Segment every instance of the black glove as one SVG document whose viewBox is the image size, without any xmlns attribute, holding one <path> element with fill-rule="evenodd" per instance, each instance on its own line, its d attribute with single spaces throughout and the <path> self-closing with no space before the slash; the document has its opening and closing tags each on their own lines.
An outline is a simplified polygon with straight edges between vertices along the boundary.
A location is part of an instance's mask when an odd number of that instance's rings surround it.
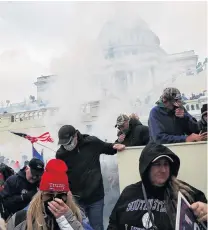
<svg viewBox="0 0 208 230">
<path fill-rule="evenodd" d="M 27 194 L 22 194 L 22 198 L 24 202 L 25 201 L 30 202 L 28 201 L 32 200 L 33 196 L 37 193 L 37 190 L 33 190 L 26 193 Z"/>
</svg>

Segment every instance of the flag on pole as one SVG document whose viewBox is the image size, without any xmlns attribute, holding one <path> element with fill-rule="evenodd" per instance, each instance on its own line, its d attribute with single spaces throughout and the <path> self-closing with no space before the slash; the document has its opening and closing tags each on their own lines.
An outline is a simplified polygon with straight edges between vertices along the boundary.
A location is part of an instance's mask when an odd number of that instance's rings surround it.
<svg viewBox="0 0 208 230">
<path fill-rule="evenodd" d="M 12 131 L 10 132 L 16 135 L 24 138 L 30 141 L 32 144 L 39 141 L 42 142 L 51 142 L 51 143 L 55 141 L 51 138 L 51 137 L 49 132 L 47 132 L 37 137 L 33 137 L 28 135 L 24 133 L 20 133 L 12 132 Z"/>
<path fill-rule="evenodd" d="M 43 162 L 44 162 L 43 155 L 42 155 L 39 153 L 38 152 L 34 147 L 32 144 L 32 152 L 33 158 L 36 158 L 42 161 Z"/>
</svg>

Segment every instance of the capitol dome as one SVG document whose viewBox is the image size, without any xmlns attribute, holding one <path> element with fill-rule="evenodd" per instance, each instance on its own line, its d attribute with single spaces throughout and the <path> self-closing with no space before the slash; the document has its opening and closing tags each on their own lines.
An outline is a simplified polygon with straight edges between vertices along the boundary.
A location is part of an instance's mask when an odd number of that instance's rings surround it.
<svg viewBox="0 0 208 230">
<path fill-rule="evenodd" d="M 159 47 L 160 45 L 160 41 L 158 37 L 155 33 L 151 31 L 146 22 L 139 18 L 135 19 L 125 18 L 119 19 L 113 20 L 106 22 L 101 31 L 99 35 L 98 40 L 100 43 L 103 49 L 107 49 L 111 47 L 129 46 L 131 45 L 136 46 Z"/>
</svg>

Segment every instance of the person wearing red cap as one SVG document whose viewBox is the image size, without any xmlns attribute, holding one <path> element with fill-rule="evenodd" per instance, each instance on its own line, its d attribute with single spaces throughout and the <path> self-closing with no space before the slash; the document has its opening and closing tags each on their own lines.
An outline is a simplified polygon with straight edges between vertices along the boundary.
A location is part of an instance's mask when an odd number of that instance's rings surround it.
<svg viewBox="0 0 208 230">
<path fill-rule="evenodd" d="M 9 221 L 7 225 L 7 230 L 60 230 L 66 229 L 71 230 L 83 230 L 82 221 L 82 216 L 81 212 L 79 208 L 74 201 L 69 187 L 68 178 L 66 173 L 68 169 L 66 165 L 62 160 L 56 159 L 51 159 L 47 164 L 44 172 L 41 179 L 40 183 L 39 190 L 32 200 L 27 211 L 26 210 L 22 210 L 13 215 Z"/>
<path fill-rule="evenodd" d="M 60 128 L 58 133 L 59 141 L 58 145 L 61 145 L 56 154 L 56 158 L 65 161 L 69 169 L 67 173 L 72 193 L 76 198 L 79 204 L 85 211 L 91 225 L 93 229 L 100 230 L 104 230 L 103 221 L 104 195 L 103 177 L 102 177 L 100 163 L 100 155 L 102 154 L 113 155 L 117 153 L 117 151 L 122 151 L 126 146 L 122 144 L 116 144 L 104 142 L 96 137 L 82 134 L 71 125 L 65 125 Z"/>
</svg>

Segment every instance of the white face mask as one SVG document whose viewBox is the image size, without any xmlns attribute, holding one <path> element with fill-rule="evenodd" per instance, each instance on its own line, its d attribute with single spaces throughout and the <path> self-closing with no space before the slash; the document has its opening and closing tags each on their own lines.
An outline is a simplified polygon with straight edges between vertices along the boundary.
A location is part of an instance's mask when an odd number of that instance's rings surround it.
<svg viewBox="0 0 208 230">
<path fill-rule="evenodd" d="M 77 139 L 78 138 L 74 137 L 71 143 L 67 145 L 63 146 L 67 151 L 72 151 L 74 148 L 75 150 L 75 148 L 77 145 Z"/>
</svg>

